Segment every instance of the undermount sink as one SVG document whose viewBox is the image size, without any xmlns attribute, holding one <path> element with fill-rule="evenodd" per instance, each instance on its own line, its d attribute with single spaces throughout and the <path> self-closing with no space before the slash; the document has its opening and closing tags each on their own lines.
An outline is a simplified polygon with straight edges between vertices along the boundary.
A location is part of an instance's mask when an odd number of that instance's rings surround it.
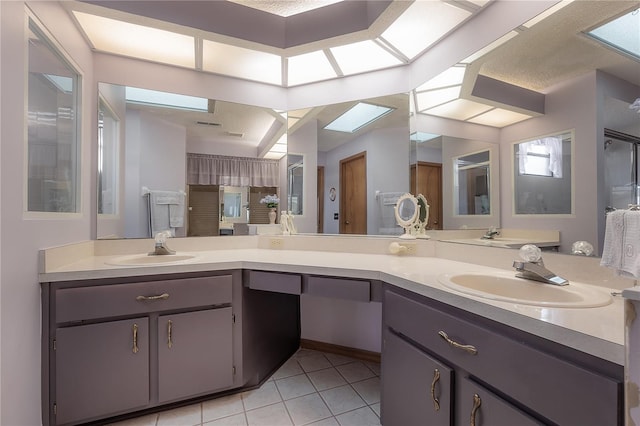
<svg viewBox="0 0 640 426">
<path fill-rule="evenodd" d="M 137 254 L 135 255 L 124 256 L 112 259 L 104 263 L 117 266 L 144 266 L 165 265 L 187 263 L 192 260 L 196 259 L 196 256 L 187 254 L 183 255 L 159 255 Z"/>
<path fill-rule="evenodd" d="M 443 274 L 438 277 L 438 281 L 447 288 L 467 294 L 487 299 L 504 301 L 521 304 L 549 307 L 582 308 L 605 306 L 613 302 L 610 294 L 604 290 L 584 284 L 572 282 L 566 286 L 557 286 L 515 277 L 515 273 L 479 273 L 471 272 L 456 274 Z"/>
</svg>

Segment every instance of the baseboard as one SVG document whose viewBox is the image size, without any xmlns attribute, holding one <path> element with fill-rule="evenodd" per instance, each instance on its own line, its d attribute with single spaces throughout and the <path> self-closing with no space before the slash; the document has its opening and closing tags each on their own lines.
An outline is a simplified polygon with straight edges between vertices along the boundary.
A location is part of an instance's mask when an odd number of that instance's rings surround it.
<svg viewBox="0 0 640 426">
<path fill-rule="evenodd" d="M 380 353 L 354 348 L 328 343 L 305 339 L 300 339 L 300 347 L 302 348 L 337 354 L 365 361 L 380 363 L 381 359 Z"/>
</svg>

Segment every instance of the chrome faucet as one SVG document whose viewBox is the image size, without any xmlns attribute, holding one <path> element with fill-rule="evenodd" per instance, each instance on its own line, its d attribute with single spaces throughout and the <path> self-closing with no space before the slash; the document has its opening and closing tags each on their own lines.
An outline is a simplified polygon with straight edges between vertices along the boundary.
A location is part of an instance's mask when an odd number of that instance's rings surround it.
<svg viewBox="0 0 640 426">
<path fill-rule="evenodd" d="M 500 235 L 500 233 L 496 227 L 492 226 L 491 226 L 481 238 L 482 239 L 495 239 L 493 238 L 497 235 Z"/>
<path fill-rule="evenodd" d="M 569 284 L 569 281 L 548 270 L 544 265 L 542 258 L 536 261 L 519 261 L 517 260 L 513 262 L 513 267 L 519 272 L 516 277 L 533 280 L 555 285 L 563 286 Z"/>
<path fill-rule="evenodd" d="M 166 239 L 171 237 L 171 232 L 167 230 L 168 231 L 162 231 L 157 233 L 155 237 L 155 247 L 154 251 L 149 253 L 150 256 L 157 255 L 173 255 L 177 251 L 169 249 L 166 245 Z"/>
</svg>

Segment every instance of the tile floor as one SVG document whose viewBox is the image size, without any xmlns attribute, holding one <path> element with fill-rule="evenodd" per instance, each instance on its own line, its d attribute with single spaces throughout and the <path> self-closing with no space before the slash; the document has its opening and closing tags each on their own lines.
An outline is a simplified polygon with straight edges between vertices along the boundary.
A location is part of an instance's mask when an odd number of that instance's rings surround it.
<svg viewBox="0 0 640 426">
<path fill-rule="evenodd" d="M 379 364 L 362 361 L 338 355 L 305 349 L 300 349 L 258 389 L 116 423 L 111 426 L 246 426 L 250 425 L 261 426 L 311 425 L 318 426 L 380 426 L 379 414 L 380 406 L 379 378 L 380 370 Z"/>
</svg>

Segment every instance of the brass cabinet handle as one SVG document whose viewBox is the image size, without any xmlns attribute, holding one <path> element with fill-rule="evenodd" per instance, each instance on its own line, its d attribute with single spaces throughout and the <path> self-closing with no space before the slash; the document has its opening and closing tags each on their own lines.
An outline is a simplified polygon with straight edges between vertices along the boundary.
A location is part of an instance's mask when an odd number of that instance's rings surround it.
<svg viewBox="0 0 640 426">
<path fill-rule="evenodd" d="M 476 424 L 476 414 L 481 405 L 481 399 L 479 395 L 478 394 L 474 394 L 473 399 L 473 404 L 470 417 L 470 426 L 475 426 Z"/>
<path fill-rule="evenodd" d="M 439 331 L 438 334 L 453 347 L 461 349 L 467 352 L 472 355 L 476 355 L 478 351 L 477 350 L 474 346 L 461 344 L 450 339 L 447 334 L 443 331 Z"/>
<path fill-rule="evenodd" d="M 434 369 L 434 374 L 433 379 L 431 385 L 431 395 L 434 405 L 434 407 L 435 411 L 439 411 L 440 407 L 439 401 L 435 394 L 435 387 L 438 382 L 440 378 L 440 373 L 438 369 Z"/>
<path fill-rule="evenodd" d="M 169 320 L 167 326 L 167 330 L 168 338 L 167 342 L 168 348 L 171 348 L 172 346 L 172 322 L 173 321 Z"/>
<path fill-rule="evenodd" d="M 140 295 L 136 297 L 137 302 L 138 301 L 148 301 L 161 300 L 165 300 L 169 298 L 169 294 L 167 293 L 163 293 L 163 294 L 151 296 L 144 296 Z"/>
<path fill-rule="evenodd" d="M 133 324 L 132 330 L 133 332 L 133 346 L 132 351 L 135 355 L 139 351 L 137 343 L 138 337 L 138 326 L 137 324 Z"/>
</svg>

